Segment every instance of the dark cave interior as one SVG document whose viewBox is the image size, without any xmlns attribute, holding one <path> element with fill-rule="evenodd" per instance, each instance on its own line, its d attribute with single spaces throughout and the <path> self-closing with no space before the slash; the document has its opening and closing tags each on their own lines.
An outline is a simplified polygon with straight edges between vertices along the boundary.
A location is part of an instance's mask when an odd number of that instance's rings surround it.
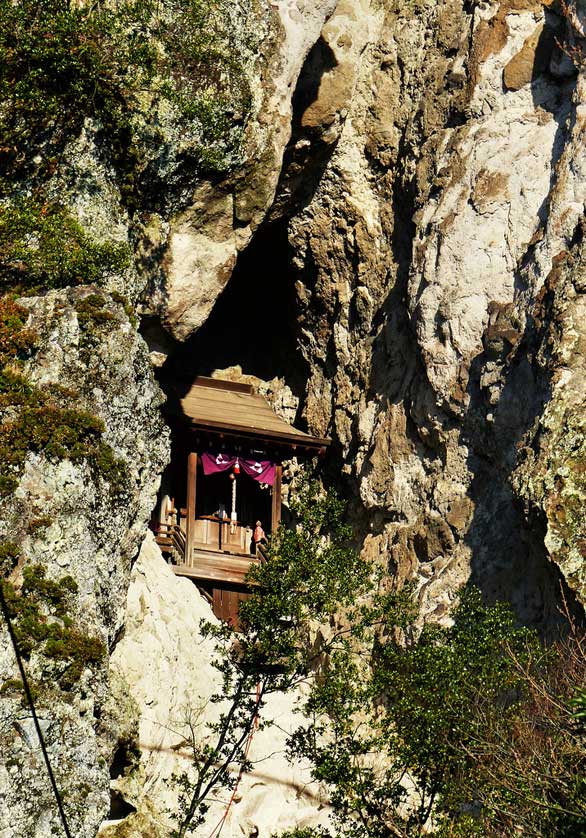
<svg viewBox="0 0 586 838">
<path fill-rule="evenodd" d="M 240 256 L 230 281 L 220 295 L 208 319 L 196 334 L 179 347 L 162 368 L 160 375 L 163 388 L 167 379 L 189 387 L 197 375 L 208 375 L 217 370 L 239 365 L 244 373 L 268 380 L 278 376 L 284 378 L 297 394 L 302 395 L 306 378 L 304 362 L 298 347 L 298 329 L 295 315 L 297 308 L 293 271 L 286 222 L 275 222 L 260 229 L 249 246 Z"/>
</svg>

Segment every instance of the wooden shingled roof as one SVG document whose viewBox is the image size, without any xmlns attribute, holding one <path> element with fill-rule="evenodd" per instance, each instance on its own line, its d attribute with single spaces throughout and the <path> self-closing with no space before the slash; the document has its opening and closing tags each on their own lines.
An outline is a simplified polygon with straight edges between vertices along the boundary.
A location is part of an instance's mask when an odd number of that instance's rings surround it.
<svg viewBox="0 0 586 838">
<path fill-rule="evenodd" d="M 223 380 L 201 377 L 196 379 L 190 390 L 180 400 L 182 418 L 186 419 L 194 429 L 211 432 L 258 439 L 267 442 L 277 442 L 304 449 L 319 450 L 330 444 L 330 439 L 314 437 L 297 429 L 276 414 L 264 397 L 254 392 L 252 386 Z"/>
</svg>

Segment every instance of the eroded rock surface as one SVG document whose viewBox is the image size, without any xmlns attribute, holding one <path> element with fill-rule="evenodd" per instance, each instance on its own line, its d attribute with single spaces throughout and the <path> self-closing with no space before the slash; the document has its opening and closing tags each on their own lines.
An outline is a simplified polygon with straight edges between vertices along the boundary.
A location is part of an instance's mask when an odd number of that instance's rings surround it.
<svg viewBox="0 0 586 838">
<path fill-rule="evenodd" d="M 308 0 L 274 3 L 262 0 L 242 15 L 235 42 L 247 71 L 251 88 L 254 94 L 237 169 L 219 183 L 204 182 L 195 189 L 185 208 L 160 221 L 151 217 L 144 229 L 145 266 L 151 265 L 151 285 L 143 303 L 143 313 L 158 316 L 164 329 L 171 337 L 184 340 L 196 331 L 206 320 L 217 298 L 229 280 L 239 251 L 245 248 L 273 202 L 285 147 L 290 137 L 293 92 L 306 56 L 317 39 L 325 22 L 336 6 L 336 0 Z M 256 40 L 252 50 L 249 43 L 252 32 Z"/>
<path fill-rule="evenodd" d="M 542 537 L 549 557 L 558 565 L 565 580 L 584 604 L 586 596 L 586 577 L 585 573 L 586 539 L 583 510 L 586 497 L 585 470 L 585 425 L 586 419 L 584 386 L 586 303 L 585 295 L 584 248 L 582 244 L 572 252 L 560 255 L 545 282 L 535 312 L 538 334 L 535 359 L 544 395 L 545 408 L 519 452 L 519 464 L 514 474 L 515 485 L 526 506 L 529 521 Z"/>
<path fill-rule="evenodd" d="M 472 577 L 489 596 L 508 596 L 526 620 L 554 619 L 557 576 L 548 565 L 540 538 L 519 512 L 511 482 L 519 444 L 541 410 L 545 396 L 523 348 L 534 332 L 531 309 L 556 254 L 570 246 L 582 204 L 581 151 L 574 143 L 581 110 L 581 80 L 556 43 L 574 29 L 542 3 L 479 3 L 472 12 L 460 1 L 440 4 L 390 4 L 384 13 L 373 3 L 371 38 L 362 55 L 359 77 L 338 145 L 310 203 L 290 223 L 290 239 L 295 254 L 303 349 L 311 370 L 303 408 L 312 429 L 335 437 L 367 549 L 401 577 L 418 580 L 423 611 L 442 617 L 457 587 Z"/>
<path fill-rule="evenodd" d="M 288 249 L 276 268 L 257 258 L 274 283 L 295 284 L 296 307 L 261 314 L 287 324 L 282 335 L 297 337 L 303 361 L 270 377 L 244 361 L 204 358 L 200 364 L 228 377 L 254 382 L 289 421 L 300 414 L 311 432 L 334 439 L 324 478 L 350 496 L 357 543 L 398 581 L 415 582 L 423 617 L 446 620 L 458 587 L 472 579 L 489 598 L 508 597 L 523 620 L 542 626 L 557 620 L 560 581 L 586 599 L 584 564 L 584 253 L 586 76 L 579 60 L 586 34 L 583 2 L 564 10 L 547 0 L 409 0 L 281 0 L 231 3 L 230 27 L 223 31 L 251 95 L 246 115 L 234 107 L 225 133 L 202 146 L 202 126 L 181 127 L 172 106 L 153 95 L 136 102 L 136 132 L 146 149 L 128 186 L 107 150 L 98 120 L 88 117 L 74 140 L 68 140 L 46 186 L 48 199 L 67 207 L 95 241 L 127 247 L 127 267 L 102 276 L 100 288 L 54 291 L 24 301 L 41 342 L 25 365 L 33 385 L 62 385 L 104 423 L 104 441 L 128 472 L 121 494 L 84 459 L 28 454 L 16 491 L 1 508 L 2 535 L 18 543 L 21 555 L 10 576 L 18 589 L 25 565 L 42 564 L 51 580 L 71 575 L 77 584 L 71 619 L 108 648 L 125 625 L 109 675 L 106 658 L 87 666 L 68 695 L 55 686 L 39 694 L 39 711 L 58 776 L 76 776 L 69 803 L 76 835 L 92 837 L 104 818 L 103 836 L 168 835 L 164 809 L 176 803 L 170 778 L 181 758 L 177 731 L 169 730 L 195 694 L 204 699 L 215 686 L 210 654 L 198 635 L 198 619 L 209 611 L 190 583 L 173 578 L 148 539 L 126 599 L 131 568 L 151 510 L 168 448 L 145 346 L 128 317 L 134 305 L 157 365 L 206 322 L 256 231 L 286 230 Z M 5 636 L 0 663 L 2 681 L 0 803 L 1 838 L 47 838 L 58 823 L 28 713 L 18 690 L 12 652 Z M 274 828 L 317 823 L 316 804 L 279 757 L 268 763 L 270 776 L 250 774 L 225 828 L 232 833 L 267 836 Z M 115 766 L 112 790 L 135 813 L 109 817 L 109 766 Z M 80 303 L 92 293 L 102 297 L 102 318 L 80 317 Z M 245 337 L 262 352 L 262 331 L 254 321 Z M 48 666 L 33 651 L 29 662 L 33 679 Z M 289 720 L 290 702 L 271 710 Z"/>
<path fill-rule="evenodd" d="M 34 692 L 38 714 L 58 786 L 64 795 L 72 834 L 93 837 L 110 808 L 109 769 L 119 732 L 110 729 L 104 710 L 109 691 L 107 653 L 123 623 L 130 572 L 155 500 L 161 470 L 167 459 L 168 437 L 159 413 L 160 392 L 152 377 L 147 350 L 119 303 L 105 302 L 101 312 L 111 315 L 105 322 L 83 321 L 77 307 L 88 295 L 88 289 L 55 292 L 25 301 L 30 313 L 29 324 L 38 334 L 37 350 L 27 364 L 30 382 L 50 388 L 66 388 L 75 395 L 74 407 L 89 410 L 103 421 L 104 439 L 121 468 L 103 473 L 99 464 L 30 453 L 15 492 L 0 504 L 0 530 L 3 544 L 17 544 L 20 557 L 9 578 L 19 588 L 26 568 L 34 568 L 37 581 L 41 572 L 57 584 L 69 576 L 76 585 L 58 622 L 73 627 L 65 649 L 47 645 L 33 632 L 33 650 L 26 653 L 27 623 L 17 617 L 26 669 Z M 3 621 L 0 677 L 4 686 L 0 703 L 1 766 L 0 771 L 0 835 L 12 838 L 44 838 L 62 830 L 31 715 L 20 684 L 14 653 Z M 71 672 L 77 658 L 70 657 L 71 643 L 79 644 L 82 665 L 76 676 Z M 102 651 L 86 663 L 88 638 Z M 42 604 L 41 614 L 51 614 L 49 598 Z"/>
</svg>

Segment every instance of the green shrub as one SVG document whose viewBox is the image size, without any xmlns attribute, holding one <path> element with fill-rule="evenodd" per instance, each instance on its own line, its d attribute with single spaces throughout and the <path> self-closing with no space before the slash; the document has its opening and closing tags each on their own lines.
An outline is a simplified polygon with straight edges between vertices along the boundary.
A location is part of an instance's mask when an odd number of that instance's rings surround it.
<svg viewBox="0 0 586 838">
<path fill-rule="evenodd" d="M 138 326 L 138 320 L 136 316 L 132 305 L 125 296 L 116 291 L 112 291 L 110 294 L 111 299 L 117 304 L 121 305 L 132 326 L 136 329 Z"/>
<path fill-rule="evenodd" d="M 0 366 L 30 354 L 36 343 L 36 334 L 30 329 L 25 328 L 25 324 L 28 318 L 28 312 L 24 307 L 20 306 L 10 296 L 1 296 L 0 301 Z"/>
<path fill-rule="evenodd" d="M 22 693 L 23 689 L 23 682 L 19 679 L 8 679 L 3 682 L 0 688 L 0 694 L 7 694 L 15 692 L 18 693 Z"/>
<path fill-rule="evenodd" d="M 8 575 L 17 564 L 20 553 L 20 549 L 16 543 L 11 541 L 5 541 L 0 544 L 0 576 Z"/>
<path fill-rule="evenodd" d="M 104 430 L 103 422 L 88 411 L 72 408 L 54 407 L 45 391 L 36 390 L 31 397 L 33 401 L 38 399 L 41 404 L 24 404 L 17 418 L 0 424 L 0 496 L 10 493 L 16 486 L 28 452 L 42 453 L 48 458 L 54 460 L 65 459 L 89 461 L 97 473 L 109 481 L 113 494 L 122 491 L 127 474 L 125 464 L 117 459 L 112 450 L 101 438 Z"/>
</svg>

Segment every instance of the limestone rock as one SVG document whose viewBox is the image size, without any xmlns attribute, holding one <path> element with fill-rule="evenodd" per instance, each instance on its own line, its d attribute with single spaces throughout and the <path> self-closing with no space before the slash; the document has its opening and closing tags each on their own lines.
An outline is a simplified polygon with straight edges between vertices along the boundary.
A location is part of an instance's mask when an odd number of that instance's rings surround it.
<svg viewBox="0 0 586 838">
<path fill-rule="evenodd" d="M 197 330 L 206 319 L 215 301 L 228 281 L 238 253 L 247 245 L 272 203 L 278 181 L 284 149 L 290 137 L 292 92 L 308 52 L 318 38 L 323 25 L 336 6 L 337 0 L 304 0 L 272 4 L 264 0 L 261 15 L 257 9 L 255 23 L 247 19 L 246 28 L 239 32 L 238 44 L 246 44 L 249 27 L 265 27 L 264 38 L 258 43 L 258 52 L 252 56 L 251 83 L 255 96 L 252 113 L 243 147 L 243 156 L 231 174 L 218 184 L 205 181 L 195 189 L 185 210 L 171 216 L 167 240 L 161 244 L 149 240 L 149 227 L 144 229 L 146 252 L 151 254 L 158 249 L 163 258 L 150 259 L 152 276 L 148 294 L 143 297 L 143 310 L 145 314 L 158 316 L 169 335 L 182 340 Z"/>
<path fill-rule="evenodd" d="M 239 255 L 266 219 L 286 231 L 289 248 L 274 280 L 295 285 L 297 309 L 278 314 L 288 320 L 303 361 L 269 380 L 236 366 L 215 373 L 253 382 L 289 420 L 300 413 L 311 431 L 334 439 L 324 473 L 348 497 L 358 545 L 386 569 L 395 584 L 414 584 L 422 618 L 446 622 L 460 586 L 474 580 L 488 600 L 505 596 L 525 622 L 546 626 L 557 620 L 560 575 L 583 604 L 586 597 L 584 503 L 584 210 L 586 206 L 586 73 L 570 57 L 585 46 L 586 12 L 582 1 L 565 16 L 550 0 L 507 0 L 472 4 L 463 0 L 280 0 L 231 3 L 235 56 L 251 88 L 251 104 L 238 147 L 209 141 L 226 165 L 212 175 L 193 163 L 202 139 L 196 127 L 179 126 L 172 106 L 145 96 L 133 116 L 146 150 L 136 169 L 136 206 L 127 205 L 118 171 L 101 144 L 100 125 L 92 118 L 62 150 L 61 165 L 48 182 L 49 197 L 70 208 L 96 241 L 125 243 L 131 255 L 127 270 L 103 278 L 103 288 L 68 289 L 25 300 L 41 342 L 27 368 L 33 383 L 76 389 L 80 403 L 105 421 L 104 439 L 129 470 L 129 487 L 123 499 L 112 500 L 110 488 L 86 463 L 28 455 L 17 492 L 0 507 L 0 534 L 19 540 L 27 561 L 44 565 L 51 579 L 70 573 L 78 582 L 74 618 L 115 650 L 112 663 L 87 668 L 69 699 L 40 697 L 39 714 L 59 777 L 76 777 L 69 804 L 76 835 L 93 838 L 102 819 L 104 837 L 170 834 L 165 809 L 177 804 L 171 776 L 184 759 L 177 725 L 194 698 L 203 703 L 218 686 L 210 649 L 200 637 L 198 619 L 210 611 L 191 583 L 172 576 L 149 536 L 126 589 L 168 450 L 145 346 L 111 290 L 138 304 L 142 330 L 158 365 L 204 323 L 229 283 Z M 57 822 L 28 713 L 16 692 L 0 695 L 0 831 L 4 838 L 48 838 Z M 286 826 L 318 824 L 320 799 L 279 753 L 244 779 L 224 833 L 266 836 Z M 76 308 L 85 296 L 104 294 L 110 328 L 83 329 Z M 254 739 L 257 757 L 283 749 L 273 728 Z M 5 635 L 0 651 L 1 681 L 15 678 L 14 662 Z M 266 709 L 290 725 L 292 695 Z M 109 819 L 109 793 L 137 811 Z M 210 370 L 234 362 L 205 357 Z M 109 789 L 108 766 L 122 764 Z"/>
<path fill-rule="evenodd" d="M 295 251 L 298 297 L 304 320 L 303 349 L 310 371 L 303 409 L 312 429 L 334 436 L 364 545 L 400 580 L 411 578 L 418 586 L 422 611 L 441 619 L 460 585 L 472 578 L 489 598 L 507 596 L 527 621 L 555 620 L 556 581 L 536 535 L 515 506 L 511 475 L 517 459 L 517 444 L 541 409 L 543 396 L 532 359 L 523 354 L 533 328 L 529 313 L 555 253 L 567 248 L 582 206 L 582 152 L 577 140 L 581 122 L 581 98 L 573 98 L 572 73 L 551 78 L 548 71 L 554 33 L 563 31 L 562 22 L 540 2 L 485 4 L 471 11 L 460 2 L 389 5 L 384 16 L 374 15 L 350 107 L 336 148 L 311 201 L 290 223 L 290 240 Z M 503 71 L 506 75 L 514 89 L 503 91 Z"/>
<path fill-rule="evenodd" d="M 216 719 L 222 705 L 210 703 L 210 696 L 221 688 L 221 676 L 213 664 L 215 657 L 213 642 L 201 636 L 200 620 L 215 622 L 211 609 L 190 580 L 176 577 L 163 559 L 151 534 L 144 541 L 139 559 L 135 565 L 129 590 L 125 631 L 112 656 L 111 665 L 118 676 L 124 678 L 140 711 L 137 746 L 141 753 L 140 765 L 115 779 L 112 784 L 137 811 L 118 823 L 104 823 L 99 838 L 120 838 L 139 835 L 168 836 L 172 825 L 163 813 L 177 811 L 178 784 L 173 777 L 190 770 L 190 755 L 186 738 L 189 722 L 195 725 L 196 736 L 206 738 L 206 723 Z M 273 720 L 276 726 L 256 731 L 249 756 L 255 767 L 243 777 L 222 831 L 231 838 L 254 834 L 262 838 L 294 826 L 313 826 L 324 822 L 325 811 L 319 812 L 321 800 L 318 787 L 311 783 L 307 767 L 289 765 L 284 752 L 287 732 L 293 729 L 297 720 L 293 713 L 297 696 L 293 693 L 286 696 L 270 696 L 262 712 L 263 720 Z M 226 792 L 213 797 L 205 828 L 211 829 L 225 812 L 229 796 Z"/>
<path fill-rule="evenodd" d="M 582 603 L 586 603 L 586 534 L 583 511 L 586 494 L 586 432 L 586 396 L 584 389 L 586 330 L 586 286 L 584 282 L 584 249 L 583 244 L 576 253 L 559 259 L 548 277 L 539 301 L 540 323 L 548 322 L 549 328 L 543 330 L 537 357 L 541 368 L 543 390 L 550 390 L 543 412 L 520 446 L 520 463 L 514 475 L 516 488 L 523 499 L 530 520 L 535 528 L 544 530 L 544 544 L 550 559 L 558 565 L 569 587 L 573 589 Z"/>
<path fill-rule="evenodd" d="M 168 300 L 162 321 L 175 338 L 184 339 L 197 330 L 207 318 L 217 298 L 228 281 L 235 264 L 237 252 L 237 238 L 232 227 L 234 215 L 233 199 L 231 195 L 220 196 L 214 195 L 212 188 L 206 184 L 194 196 L 191 208 L 175 218 L 171 226 L 164 264 L 166 279 L 166 296 Z"/>
<path fill-rule="evenodd" d="M 84 461 L 53 461 L 39 454 L 29 454 L 17 490 L 0 504 L 0 532 L 2 539 L 18 542 L 22 559 L 11 577 L 17 585 L 25 564 L 43 566 L 49 578 L 57 581 L 69 574 L 78 585 L 69 617 L 85 636 L 99 640 L 106 651 L 122 625 L 130 569 L 155 500 L 159 475 L 167 456 L 167 435 L 159 415 L 160 393 L 152 377 L 146 348 L 119 304 L 110 303 L 111 315 L 107 331 L 83 331 L 74 305 L 89 293 L 85 289 L 54 292 L 24 301 L 30 312 L 30 324 L 38 333 L 38 351 L 28 363 L 30 380 L 37 384 L 70 388 L 77 392 L 77 404 L 103 419 L 106 440 L 126 467 L 125 490 L 114 499 L 112 486 Z M 110 805 L 108 766 L 116 743 L 101 726 L 100 716 L 108 694 L 107 659 L 86 668 L 69 690 L 57 688 L 44 673 L 46 667 L 34 650 L 26 662 L 29 677 L 37 687 L 37 709 L 59 788 L 67 791 L 65 806 L 72 832 L 81 838 L 93 838 Z M 19 690 L 7 690 L 0 696 L 0 731 L 3 759 L 0 774 L 0 833 L 7 838 L 47 838 L 62 829 L 26 701 Z M 16 662 L 3 625 L 0 677 L 3 684 L 17 678 Z M 61 667 L 56 663 L 55 680 Z"/>
</svg>

